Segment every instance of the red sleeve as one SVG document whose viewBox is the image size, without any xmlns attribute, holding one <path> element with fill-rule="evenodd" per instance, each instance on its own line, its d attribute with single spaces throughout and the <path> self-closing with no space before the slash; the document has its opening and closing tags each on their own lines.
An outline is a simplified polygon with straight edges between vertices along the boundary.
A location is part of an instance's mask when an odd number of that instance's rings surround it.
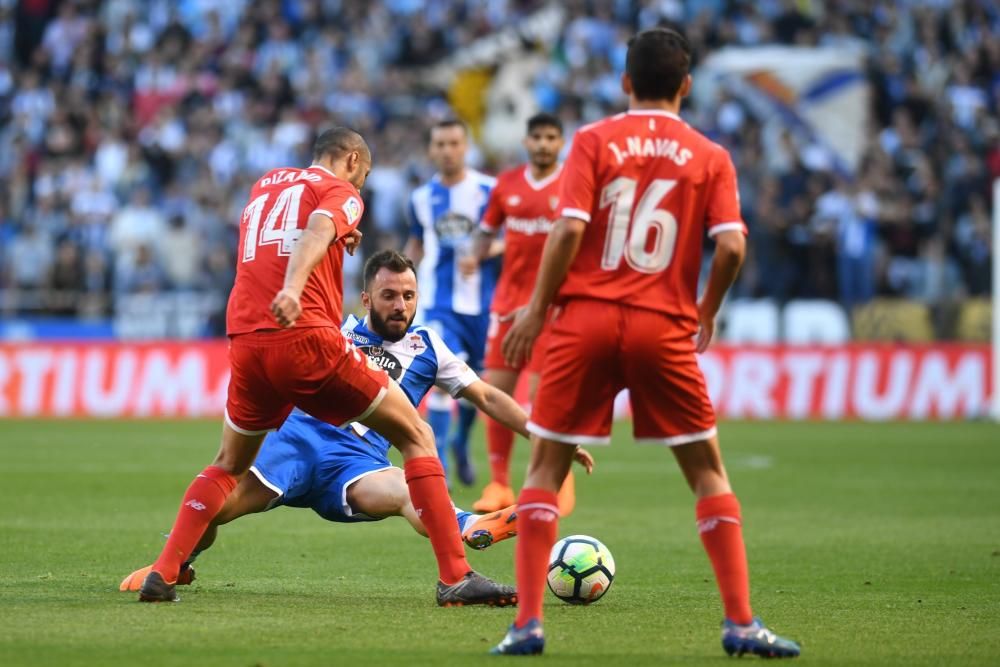
<svg viewBox="0 0 1000 667">
<path fill-rule="evenodd" d="M 489 198 L 487 206 L 482 216 L 480 224 L 486 230 L 490 232 L 497 232 L 501 227 L 505 219 L 506 215 L 503 209 L 504 196 L 502 191 L 505 180 L 500 179 L 492 191 Z"/>
<path fill-rule="evenodd" d="M 716 167 L 714 171 L 707 209 L 706 226 L 710 237 L 724 231 L 741 231 L 746 235 L 747 229 L 741 215 L 736 171 L 728 152 L 720 148 L 720 156 L 716 161 Z"/>
<path fill-rule="evenodd" d="M 338 184 L 329 188 L 322 195 L 317 207 L 309 214 L 316 213 L 325 215 L 333 221 L 336 231 L 336 236 L 338 240 L 351 232 L 358 226 L 364 211 L 364 207 L 361 198 L 353 188 Z"/>
<path fill-rule="evenodd" d="M 595 206 L 596 169 L 597 165 L 597 144 L 598 138 L 595 133 L 583 131 L 577 134 L 563 168 L 563 175 L 560 186 L 560 200 L 558 209 L 563 217 L 576 218 L 590 223 L 591 213 Z"/>
</svg>

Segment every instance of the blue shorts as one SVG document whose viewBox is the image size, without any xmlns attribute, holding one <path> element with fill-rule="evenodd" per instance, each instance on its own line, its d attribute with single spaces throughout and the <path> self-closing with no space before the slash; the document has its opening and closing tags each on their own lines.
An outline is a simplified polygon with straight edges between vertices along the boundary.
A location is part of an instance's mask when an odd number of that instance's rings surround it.
<svg viewBox="0 0 1000 667">
<path fill-rule="evenodd" d="M 347 502 L 347 491 L 349 486 L 366 475 L 393 467 L 387 456 L 388 444 L 373 444 L 355 435 L 351 427 L 340 429 L 312 417 L 296 408 L 278 431 L 267 434 L 251 471 L 264 485 L 280 495 L 271 507 L 282 505 L 312 509 L 324 519 L 337 522 L 375 521 L 381 519 L 354 512 Z"/>
<path fill-rule="evenodd" d="M 476 372 L 481 372 L 484 367 L 485 350 L 489 323 L 489 312 L 478 315 L 470 315 L 458 314 L 450 310 L 430 309 L 425 314 L 425 325 L 439 334 L 447 347 Z"/>
</svg>

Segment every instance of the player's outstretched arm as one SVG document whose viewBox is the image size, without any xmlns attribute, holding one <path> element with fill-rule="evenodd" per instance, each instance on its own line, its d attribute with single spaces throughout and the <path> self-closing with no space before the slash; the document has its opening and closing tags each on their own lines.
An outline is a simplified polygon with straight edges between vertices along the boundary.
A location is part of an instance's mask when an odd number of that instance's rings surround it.
<svg viewBox="0 0 1000 667">
<path fill-rule="evenodd" d="M 742 231 L 730 230 L 721 232 L 714 237 L 716 243 L 709 278 L 698 305 L 700 328 L 697 340 L 697 350 L 700 354 L 708 348 L 714 334 L 715 320 L 725 295 L 735 280 L 745 258 L 746 240 Z"/>
<path fill-rule="evenodd" d="M 502 350 L 507 363 L 517 369 L 530 358 L 531 349 L 543 326 L 546 313 L 578 252 L 588 223 L 580 219 L 563 217 L 556 222 L 546 242 L 534 290 L 529 304 L 517 314 L 514 324 L 503 341 Z"/>
<path fill-rule="evenodd" d="M 292 327 L 301 314 L 300 297 L 307 281 L 313 270 L 325 255 L 330 245 L 337 240 L 336 226 L 331 218 L 322 214 L 312 214 L 308 220 L 307 226 L 294 246 L 287 266 L 283 288 L 272 301 L 271 311 L 278 323 L 283 327 Z"/>
<path fill-rule="evenodd" d="M 529 434 L 527 428 L 528 415 L 511 396 L 482 380 L 477 380 L 463 389 L 458 396 L 467 400 L 494 420 L 513 431 L 527 438 Z"/>
</svg>

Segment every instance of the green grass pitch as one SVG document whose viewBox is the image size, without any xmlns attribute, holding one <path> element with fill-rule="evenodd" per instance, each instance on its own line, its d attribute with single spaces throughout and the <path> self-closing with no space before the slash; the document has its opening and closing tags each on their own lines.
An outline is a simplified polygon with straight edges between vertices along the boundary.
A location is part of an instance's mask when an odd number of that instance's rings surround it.
<svg viewBox="0 0 1000 667">
<path fill-rule="evenodd" d="M 216 547 L 199 560 L 199 580 L 173 605 L 142 605 L 116 588 L 123 575 L 155 558 L 189 478 L 213 457 L 220 425 L 215 422 L 0 422 L 0 665 L 282 666 L 305 665 L 471 665 L 479 661 L 513 618 L 510 609 L 438 609 L 433 600 L 434 564 L 429 544 L 398 518 L 371 525 L 328 524 L 308 510 L 281 509 L 224 527 Z M 997 665 L 1000 654 L 1000 427 L 989 424 L 728 423 L 720 428 L 730 473 L 743 505 L 755 609 L 777 630 L 803 643 L 802 662 L 812 665 Z M 552 665 L 727 665 L 719 645 L 720 603 L 694 525 L 692 500 L 668 452 L 629 444 L 627 425 L 619 425 L 613 448 L 593 448 L 598 467 L 593 477 L 578 480 L 578 509 L 560 525 L 560 534 L 589 533 L 606 542 L 617 560 L 618 576 L 607 596 L 593 607 L 571 607 L 549 596 L 546 607 L 548 646 L 542 661 Z M 511 582 L 513 541 L 469 556 L 475 568 Z M 458 505 L 470 505 L 478 489 L 457 489 Z M 523 471 L 527 445 L 519 441 L 515 471 Z M 482 441 L 476 441 L 480 473 L 485 473 Z"/>
</svg>

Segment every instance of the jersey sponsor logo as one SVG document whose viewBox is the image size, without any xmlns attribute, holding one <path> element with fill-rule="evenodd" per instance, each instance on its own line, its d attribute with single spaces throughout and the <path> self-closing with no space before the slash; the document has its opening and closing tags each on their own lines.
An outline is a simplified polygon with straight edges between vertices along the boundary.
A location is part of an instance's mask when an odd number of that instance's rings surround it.
<svg viewBox="0 0 1000 667">
<path fill-rule="evenodd" d="M 554 222 L 546 217 L 529 218 L 508 217 L 505 222 L 506 228 L 510 231 L 516 232 L 527 235 L 544 234 L 548 234 L 552 229 Z"/>
<path fill-rule="evenodd" d="M 360 344 L 366 345 L 371 344 L 370 338 L 363 336 L 352 330 L 348 330 L 343 332 L 346 338 L 348 338 Z"/>
<path fill-rule="evenodd" d="M 369 365 L 379 370 L 385 371 L 392 379 L 398 381 L 403 372 L 403 365 L 396 356 L 386 350 L 382 346 L 372 345 L 359 347 L 359 349 L 364 352 L 368 359 Z"/>
<path fill-rule="evenodd" d="M 469 217 L 454 211 L 448 211 L 435 220 L 434 227 L 438 237 L 442 243 L 442 245 L 453 246 L 458 242 L 467 238 L 472 234 L 477 224 Z"/>
<path fill-rule="evenodd" d="M 353 225 L 358 221 L 362 213 L 362 207 L 360 202 L 356 197 L 352 196 L 346 200 L 342 206 L 342 209 L 348 219 L 349 224 Z"/>
<path fill-rule="evenodd" d="M 681 147 L 678 141 L 672 139 L 630 136 L 626 137 L 625 146 L 621 147 L 613 142 L 608 142 L 608 147 L 614 154 L 618 164 L 623 164 L 626 158 L 646 157 L 665 158 L 672 160 L 678 166 L 684 166 L 693 156 L 692 150 Z"/>
</svg>

